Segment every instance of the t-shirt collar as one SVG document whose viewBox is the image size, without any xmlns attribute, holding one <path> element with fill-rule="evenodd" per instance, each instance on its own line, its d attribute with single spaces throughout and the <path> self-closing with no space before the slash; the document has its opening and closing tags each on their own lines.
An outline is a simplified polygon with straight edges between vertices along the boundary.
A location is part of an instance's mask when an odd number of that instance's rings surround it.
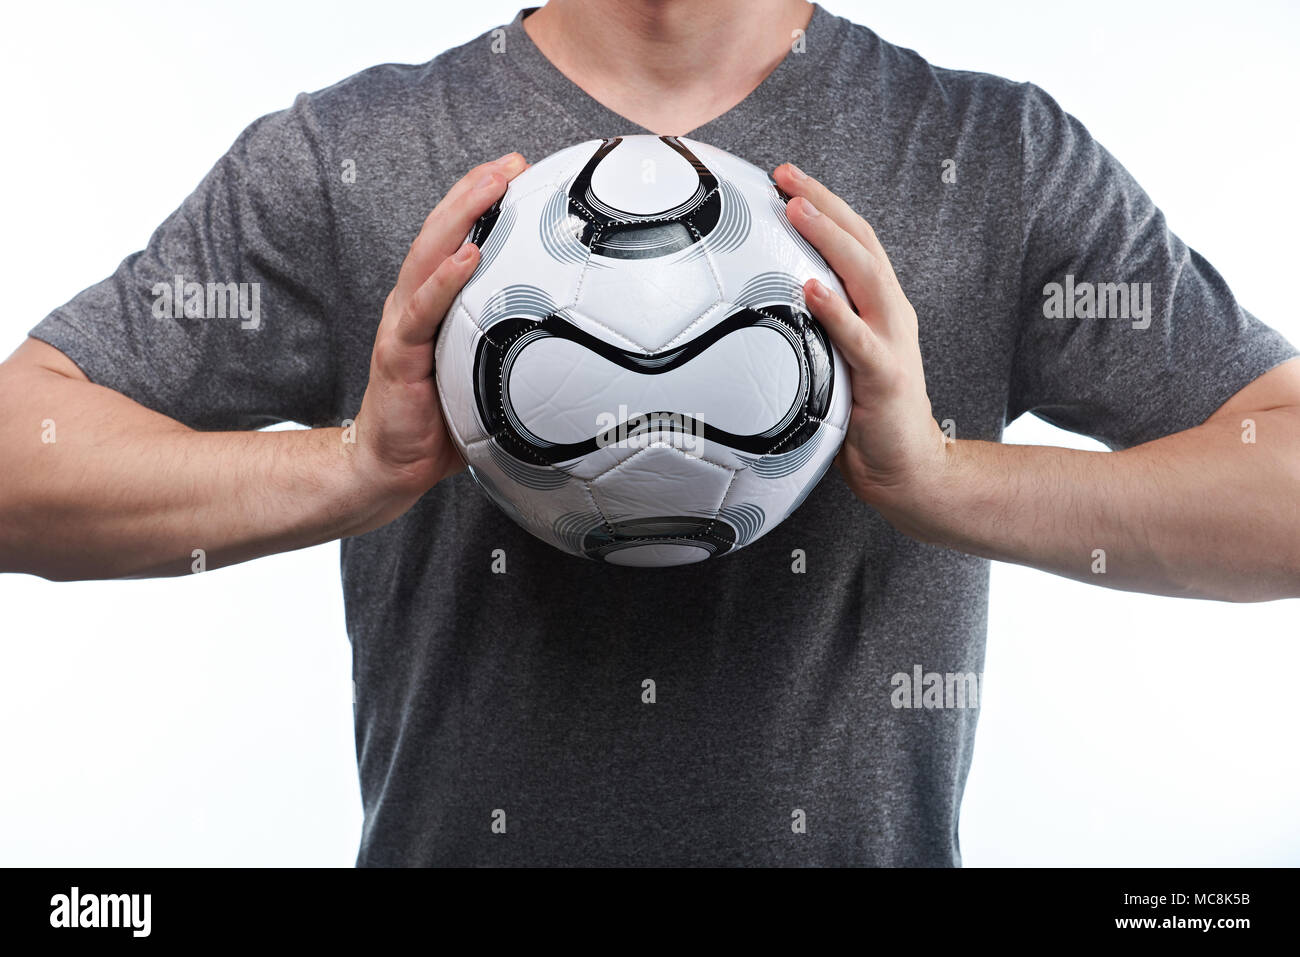
<svg viewBox="0 0 1300 957">
<path fill-rule="evenodd" d="M 798 44 L 792 37 L 792 49 L 755 90 L 734 107 L 685 135 L 724 149 L 732 149 L 760 125 L 793 111 L 803 114 L 819 108 L 818 89 L 828 72 L 824 65 L 832 61 L 848 22 L 814 3 L 811 18 Z M 504 29 L 501 53 L 512 67 L 536 87 L 539 93 L 579 128 L 581 136 L 600 137 L 651 132 L 595 100 L 554 66 L 534 43 L 523 26 L 523 18 L 538 8 L 525 8 Z"/>
</svg>

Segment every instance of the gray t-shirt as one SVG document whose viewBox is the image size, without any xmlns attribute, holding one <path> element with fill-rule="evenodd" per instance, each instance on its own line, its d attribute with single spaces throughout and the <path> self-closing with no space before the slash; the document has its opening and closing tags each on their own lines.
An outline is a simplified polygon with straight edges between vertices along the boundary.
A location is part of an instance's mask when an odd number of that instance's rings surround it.
<svg viewBox="0 0 1300 957">
<path fill-rule="evenodd" d="M 519 530 L 464 474 L 439 485 L 398 521 L 341 545 L 356 693 L 356 736 L 365 819 L 358 864 L 625 864 L 958 865 L 958 815 L 978 716 L 965 675 L 983 672 L 988 562 L 908 540 L 855 498 L 833 470 L 787 522 L 735 556 L 662 571 L 613 567 L 566 556 Z M 817 7 L 802 44 L 744 102 L 689 134 L 768 169 L 787 159 L 820 177 L 874 224 L 917 311 L 932 409 L 964 438 L 999 439 L 1005 423 L 1028 411 L 1121 448 L 1194 426 L 1248 382 L 1295 353 L 1283 339 L 1242 310 L 1215 269 L 1168 231 L 1163 215 L 1123 168 L 1041 90 L 983 74 L 945 70 Z M 597 103 L 558 72 L 528 39 L 520 18 L 426 64 L 377 66 L 253 123 L 187 200 L 115 274 L 51 314 L 31 333 L 65 352 L 94 380 L 198 429 L 249 429 L 284 420 L 335 426 L 358 412 L 380 309 L 426 212 L 468 167 L 515 149 L 536 160 L 580 140 L 645 131 Z M 184 280 L 260 283 L 260 321 L 157 317 L 154 287 Z M 1081 283 L 1139 283 L 1136 316 L 1088 319 Z M 1069 284 L 1074 311 L 1053 319 L 1049 283 Z M 496 548 L 505 550 L 506 574 L 493 573 Z M 1121 308 L 1115 286 L 1099 297 Z"/>
</svg>

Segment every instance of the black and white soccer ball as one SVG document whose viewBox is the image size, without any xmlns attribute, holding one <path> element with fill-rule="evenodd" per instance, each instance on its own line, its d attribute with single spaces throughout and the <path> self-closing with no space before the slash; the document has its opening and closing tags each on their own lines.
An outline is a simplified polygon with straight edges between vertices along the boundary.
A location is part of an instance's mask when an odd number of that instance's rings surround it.
<svg viewBox="0 0 1300 957">
<path fill-rule="evenodd" d="M 784 215 L 785 196 L 762 170 L 724 151 L 681 137 L 635 135 L 588 142 L 554 153 L 513 179 L 504 197 L 477 224 L 469 237 L 481 248 L 481 262 L 442 324 L 436 350 L 436 377 L 446 422 L 477 483 L 509 515 L 532 534 L 571 554 L 621 565 L 678 566 L 735 551 L 771 530 L 793 511 L 825 473 L 843 439 L 851 405 L 847 371 L 824 330 L 806 310 L 801 287 L 811 276 L 842 293 L 835 275 Z"/>
</svg>

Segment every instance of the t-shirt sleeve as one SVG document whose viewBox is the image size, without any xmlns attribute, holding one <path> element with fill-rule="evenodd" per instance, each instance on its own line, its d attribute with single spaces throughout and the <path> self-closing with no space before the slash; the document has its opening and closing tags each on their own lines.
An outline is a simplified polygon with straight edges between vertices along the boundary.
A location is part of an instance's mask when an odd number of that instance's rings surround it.
<svg viewBox="0 0 1300 957">
<path fill-rule="evenodd" d="M 1086 129 L 1040 89 L 1027 84 L 1022 117 L 1022 264 L 1018 336 L 1010 382 L 1008 422 L 1027 411 L 1063 428 L 1094 437 L 1113 449 L 1128 447 L 1199 425 L 1241 388 L 1297 352 L 1286 339 L 1241 308 L 1217 270 L 1169 230 L 1165 217 L 1122 165 L 1091 137 Z"/>
<path fill-rule="evenodd" d="M 263 117 L 250 125 L 186 200 L 153 234 L 145 249 L 128 256 L 111 275 L 46 316 L 29 334 L 65 352 L 92 380 L 196 429 L 213 430 L 258 428 L 285 420 L 316 426 L 335 420 L 337 372 L 333 344 L 336 320 L 346 302 L 338 271 L 329 193 L 309 98 L 302 94 L 288 110 Z"/>
</svg>

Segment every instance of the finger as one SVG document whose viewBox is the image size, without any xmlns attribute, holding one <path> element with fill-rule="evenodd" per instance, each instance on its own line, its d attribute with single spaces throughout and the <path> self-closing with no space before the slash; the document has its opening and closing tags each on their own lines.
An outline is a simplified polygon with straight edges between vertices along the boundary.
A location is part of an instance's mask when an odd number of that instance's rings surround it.
<svg viewBox="0 0 1300 957">
<path fill-rule="evenodd" d="M 886 322 L 895 307 L 896 290 L 883 269 L 880 260 L 874 256 L 852 235 L 819 210 L 804 197 L 791 199 L 787 206 L 787 214 L 792 224 L 818 250 L 842 281 L 854 305 L 868 320 Z"/>
<path fill-rule="evenodd" d="M 784 163 L 772 173 L 779 186 L 790 196 L 806 198 L 859 241 L 873 255 L 889 262 L 887 254 L 870 224 L 849 204 L 819 181 L 805 173 L 792 163 Z"/>
<path fill-rule="evenodd" d="M 385 374 L 407 381 L 416 381 L 430 375 L 427 349 L 460 290 L 479 262 L 479 249 L 471 243 L 466 243 L 450 257 L 446 257 L 422 285 L 418 287 L 398 311 L 389 337 L 391 345 L 385 352 Z"/>
<path fill-rule="evenodd" d="M 869 374 L 879 369 L 885 356 L 885 345 L 865 320 L 853 310 L 845 300 L 824 284 L 811 278 L 804 286 L 805 300 L 811 312 L 827 331 L 837 349 L 851 368 Z"/>
<path fill-rule="evenodd" d="M 428 215 L 412 244 L 402 265 L 395 288 L 395 294 L 399 303 L 403 303 L 429 276 L 437 266 L 459 246 L 476 220 L 504 194 L 508 181 L 526 165 L 517 153 L 477 167 L 456 183 Z"/>
<path fill-rule="evenodd" d="M 418 288 L 441 262 L 456 251 L 478 218 L 503 196 L 509 181 L 528 166 L 520 154 L 512 153 L 494 162 L 477 167 L 454 185 L 428 216 L 410 248 L 401 268 L 395 288 L 399 305 Z"/>
<path fill-rule="evenodd" d="M 493 160 L 474 167 L 458 180 L 439 201 L 426 219 L 431 218 L 449 202 L 470 191 L 484 175 L 494 172 L 501 173 L 508 181 L 529 165 L 519 152 L 511 152 Z"/>
</svg>

